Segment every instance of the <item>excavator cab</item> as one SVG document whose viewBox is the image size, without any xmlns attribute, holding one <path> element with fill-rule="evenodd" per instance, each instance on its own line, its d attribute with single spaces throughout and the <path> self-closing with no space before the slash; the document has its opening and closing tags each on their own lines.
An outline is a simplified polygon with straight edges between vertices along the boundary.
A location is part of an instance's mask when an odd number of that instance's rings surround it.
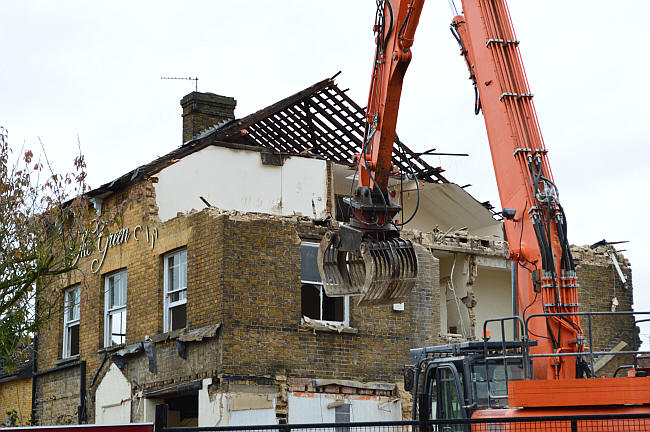
<svg viewBox="0 0 650 432">
<path fill-rule="evenodd" d="M 389 304 L 405 302 L 417 280 L 417 258 L 413 245 L 410 240 L 400 238 L 399 232 L 392 222 L 392 217 L 400 211 L 401 207 L 390 202 L 387 195 L 378 198 L 372 194 L 369 188 L 357 187 L 354 196 L 346 199 L 351 210 L 350 223 L 342 225 L 338 231 L 330 231 L 326 233 L 320 244 L 318 256 L 318 267 L 326 294 L 331 297 L 350 295 L 360 295 L 359 304 L 366 305 Z"/>
<path fill-rule="evenodd" d="M 523 380 L 525 376 L 523 361 L 528 361 L 531 369 L 533 363 L 522 353 L 526 349 L 521 342 L 512 341 L 507 343 L 497 342 L 467 342 L 410 350 L 415 366 L 405 370 L 405 389 L 413 392 L 413 420 L 453 420 L 470 418 L 473 412 L 479 409 L 508 407 L 508 394 L 507 387 L 509 381 Z M 468 425 L 450 423 L 448 431 L 464 431 Z M 529 346 L 535 346 L 537 341 L 528 341 Z"/>
</svg>

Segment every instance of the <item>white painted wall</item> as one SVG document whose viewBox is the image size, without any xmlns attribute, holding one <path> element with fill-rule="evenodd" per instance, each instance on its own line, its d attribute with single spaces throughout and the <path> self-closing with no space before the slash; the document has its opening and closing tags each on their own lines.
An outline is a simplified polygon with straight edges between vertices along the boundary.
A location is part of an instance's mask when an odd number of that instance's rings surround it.
<svg viewBox="0 0 650 432">
<path fill-rule="evenodd" d="M 420 201 L 418 209 L 413 220 L 406 225 L 406 229 L 415 229 L 425 232 L 430 232 L 436 226 L 443 231 L 453 228 L 454 230 L 465 228 L 471 234 L 494 239 L 503 239 L 502 224 L 494 219 L 491 212 L 484 207 L 467 192 L 456 184 L 440 184 L 420 183 Z M 416 209 L 418 194 L 414 181 L 404 185 L 404 190 L 409 191 L 404 193 L 404 218 L 407 219 Z M 399 185 L 391 187 L 399 196 Z"/>
<path fill-rule="evenodd" d="M 506 260 L 502 260 L 506 268 L 486 267 L 479 265 L 478 274 L 474 288 L 477 301 L 477 306 L 475 309 L 477 321 L 477 326 L 476 330 L 477 336 L 482 335 L 483 327 L 485 320 L 504 317 L 512 315 L 512 295 L 510 270 Z M 501 333 L 500 324 L 495 322 L 488 325 L 492 341 L 501 341 Z M 512 321 L 505 322 L 506 336 L 510 341 L 512 338 L 512 330 L 513 326 Z"/>
<path fill-rule="evenodd" d="M 163 221 L 173 218 L 180 212 L 186 212 L 192 209 L 202 209 L 206 206 L 198 197 L 203 196 L 210 204 L 220 209 L 288 215 L 299 214 L 310 217 L 324 217 L 326 213 L 327 189 L 327 178 L 326 161 L 302 157 L 288 157 L 282 166 L 262 165 L 260 152 L 211 146 L 183 158 L 176 163 L 162 170 L 156 176 L 159 182 L 154 184 L 160 217 Z"/>
<path fill-rule="evenodd" d="M 476 327 L 473 336 L 481 339 L 485 320 L 504 317 L 512 315 L 512 306 L 510 266 L 510 262 L 502 257 L 477 256 L 476 261 L 478 269 L 473 288 L 477 303 L 474 311 L 476 318 Z M 446 285 L 450 275 L 453 262 L 453 254 L 446 254 L 440 258 L 441 288 L 446 288 L 446 298 L 440 300 L 445 302 L 445 307 L 441 307 L 441 328 L 443 332 L 448 331 L 449 326 L 456 326 L 459 334 L 461 330 L 458 308 L 465 324 L 466 333 L 470 331 L 471 326 L 468 311 L 461 299 L 468 294 L 466 285 L 469 275 L 468 255 L 459 253 L 456 256 L 456 263 L 453 280 L 460 307 L 456 304 L 452 291 Z M 496 323 L 491 323 L 488 328 L 491 334 L 491 341 L 501 341 L 500 325 Z M 512 338 L 512 321 L 506 323 L 506 338 Z"/>
<path fill-rule="evenodd" d="M 456 334 L 462 334 L 466 337 L 471 336 L 471 322 L 468 311 L 461 299 L 467 295 L 467 283 L 469 276 L 468 256 L 459 252 L 456 256 L 456 262 L 454 266 L 454 255 L 450 254 L 440 260 L 440 271 L 441 289 L 445 289 L 446 296 L 442 299 L 445 303 L 443 309 L 447 313 L 441 314 L 442 325 L 441 328 L 443 332 L 449 332 L 452 326 L 456 327 Z M 453 283 L 453 291 L 447 283 L 450 279 Z M 453 278 L 449 278 L 453 271 Z"/>
<path fill-rule="evenodd" d="M 215 403 L 215 400 L 210 400 L 208 388 L 212 383 L 212 378 L 207 378 L 202 380 L 202 387 L 198 392 L 198 427 L 209 426 L 216 426 L 219 422 L 222 410 L 219 403 Z"/>
<path fill-rule="evenodd" d="M 335 408 L 328 408 L 329 404 L 338 400 L 342 400 L 350 404 L 350 422 L 373 421 L 392 421 L 401 420 L 401 401 L 386 397 L 354 395 L 343 395 L 295 392 L 289 394 L 288 407 L 288 423 L 317 423 L 321 422 L 330 423 L 335 422 Z"/>
<path fill-rule="evenodd" d="M 164 403 L 164 400 L 160 399 L 157 399 L 140 397 L 137 407 L 137 410 L 143 409 L 143 421 L 146 422 L 151 422 L 151 423 L 155 422 L 155 415 L 156 405 Z"/>
<path fill-rule="evenodd" d="M 96 424 L 121 424 L 130 423 L 131 419 L 131 384 L 117 367 L 112 362 L 106 374 L 98 386 L 95 397 L 96 398 L 95 407 L 95 418 Z"/>
<path fill-rule="evenodd" d="M 495 239 L 503 239 L 502 224 L 494 219 L 491 212 L 484 207 L 471 195 L 464 189 L 455 184 L 434 184 L 420 182 L 420 203 L 416 214 L 412 221 L 407 224 L 405 228 L 429 232 L 436 226 L 441 230 L 445 231 L 451 227 L 458 229 L 465 227 L 472 234 Z M 333 169 L 333 182 L 334 194 L 349 196 L 353 180 L 354 169 L 334 164 Z M 418 194 L 415 182 L 411 181 L 403 183 L 404 199 L 404 220 L 408 219 L 413 213 L 416 207 Z M 396 192 L 395 202 L 399 203 L 400 189 L 400 182 L 392 177 L 389 182 L 389 189 Z M 394 219 L 401 220 L 403 215 L 399 213 Z"/>
<path fill-rule="evenodd" d="M 253 409 L 247 410 L 229 411 L 229 420 L 228 425 L 232 426 L 276 424 L 277 421 L 274 407 L 269 409 Z"/>
<path fill-rule="evenodd" d="M 199 400 L 199 411 L 198 426 L 203 426 L 256 425 L 274 424 L 277 422 L 275 413 L 276 399 L 275 395 L 248 393 L 219 393 L 213 394 L 211 398 L 207 388 L 212 382 L 212 378 L 203 379 L 203 385 L 198 394 Z M 259 406 L 260 399 L 268 402 L 268 407 L 264 408 L 260 408 L 246 409 L 245 399 L 250 398 Z M 238 403 L 234 402 L 236 398 Z"/>
</svg>

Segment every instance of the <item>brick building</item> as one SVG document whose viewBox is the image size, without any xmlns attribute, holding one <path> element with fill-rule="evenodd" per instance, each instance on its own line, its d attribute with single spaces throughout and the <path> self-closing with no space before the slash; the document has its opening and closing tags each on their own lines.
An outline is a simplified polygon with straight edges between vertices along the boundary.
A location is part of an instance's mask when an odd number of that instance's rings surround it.
<svg viewBox="0 0 650 432">
<path fill-rule="evenodd" d="M 123 209 L 118 224 L 106 228 L 92 223 L 89 230 L 102 233 L 94 246 L 79 252 L 79 270 L 64 276 L 60 286 L 65 306 L 38 336 L 34 388 L 33 415 L 38 424 L 152 422 L 156 404 L 169 405 L 169 425 L 214 425 L 255 423 L 387 420 L 408 416 L 410 399 L 401 386 L 402 365 L 409 363 L 408 348 L 477 338 L 487 317 L 511 315 L 510 268 L 502 225 L 487 208 L 442 175 L 442 167 L 432 167 L 401 143 L 392 163 L 407 175 L 391 180 L 390 187 L 401 200 L 407 218 L 420 198 L 420 209 L 404 234 L 414 240 L 420 265 L 419 281 L 406 304 L 358 308 L 353 298 L 328 298 L 321 290 L 315 259 L 318 242 L 326 229 L 347 218 L 342 196 L 348 195 L 355 173 L 351 157 L 362 141 L 364 112 L 330 78 L 244 118 L 234 119 L 235 99 L 195 92 L 183 98 L 183 146 L 88 193 L 98 214 L 119 206 Z M 619 284 L 608 250 L 576 249 L 584 310 L 610 310 L 614 297 L 619 311 L 632 309 L 632 292 L 628 263 L 619 255 L 613 255 L 629 279 L 625 288 Z M 630 321 L 599 332 L 598 344 L 611 348 L 632 345 Z M 602 358 L 602 371 L 614 364 Z"/>
<path fill-rule="evenodd" d="M 1 424 L 5 426 L 22 426 L 30 424 L 32 405 L 32 362 L 28 359 L 22 359 L 10 368 L 0 367 L 0 416 Z"/>
</svg>

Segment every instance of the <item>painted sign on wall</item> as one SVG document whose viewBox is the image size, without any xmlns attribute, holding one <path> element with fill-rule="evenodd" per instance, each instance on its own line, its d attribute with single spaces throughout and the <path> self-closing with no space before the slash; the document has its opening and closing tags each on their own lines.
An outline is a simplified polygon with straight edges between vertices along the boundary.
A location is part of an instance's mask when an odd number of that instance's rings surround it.
<svg viewBox="0 0 650 432">
<path fill-rule="evenodd" d="M 114 232 L 107 231 L 105 225 L 96 219 L 91 222 L 91 228 L 82 234 L 80 249 L 75 258 L 73 265 L 76 265 L 80 258 L 85 258 L 90 256 L 94 251 L 102 255 L 93 259 L 90 265 L 90 270 L 93 274 L 98 272 L 101 268 L 105 260 L 109 249 L 128 243 L 132 239 L 135 241 L 145 241 L 153 249 L 158 236 L 158 228 L 147 225 L 136 225 L 131 229 L 128 227 L 124 227 Z M 91 250 L 88 238 L 91 235 L 97 238 L 95 248 Z"/>
</svg>

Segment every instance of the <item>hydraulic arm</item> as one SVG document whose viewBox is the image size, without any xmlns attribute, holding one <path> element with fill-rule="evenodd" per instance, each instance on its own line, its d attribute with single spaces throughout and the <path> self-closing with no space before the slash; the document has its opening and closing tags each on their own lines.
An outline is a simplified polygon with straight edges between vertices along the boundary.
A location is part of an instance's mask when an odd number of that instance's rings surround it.
<svg viewBox="0 0 650 432">
<path fill-rule="evenodd" d="M 541 313 L 569 313 L 578 311 L 576 272 L 567 239 L 566 219 L 553 178 L 519 51 L 519 43 L 514 32 L 505 0 L 462 0 L 463 12 L 452 20 L 452 31 L 459 43 L 477 93 L 476 113 L 483 110 L 512 259 L 518 263 L 518 299 L 520 314 L 524 317 Z M 401 238 L 392 218 L 401 208 L 390 202 L 388 189 L 395 130 L 404 75 L 411 59 L 411 48 L 424 0 L 379 0 L 374 28 L 376 45 L 366 117 L 366 130 L 361 152 L 356 156 L 358 185 L 349 201 L 351 212 L 350 223 L 324 236 L 319 252 L 319 267 L 326 293 L 331 296 L 361 293 L 361 304 L 391 303 L 405 299 L 417 279 L 417 261 L 412 244 Z M 582 352 L 584 341 L 578 318 L 574 316 L 548 316 L 531 321 L 529 329 L 539 341 L 534 353 L 557 354 Z M 536 378 L 574 378 L 588 372 L 583 362 L 566 360 L 560 355 L 535 359 Z"/>
<path fill-rule="evenodd" d="M 356 157 L 358 185 L 349 201 L 351 212 L 349 224 L 344 224 L 338 232 L 329 232 L 323 239 L 319 252 L 319 268 L 326 293 L 330 296 L 361 294 L 360 303 L 365 304 L 394 303 L 404 301 L 415 284 L 417 275 L 417 258 L 411 242 L 400 238 L 398 230 L 392 219 L 402 208 L 391 202 L 388 193 L 388 185 L 403 78 L 411 58 L 411 47 L 424 0 L 409 1 L 387 0 L 378 5 L 374 28 L 376 44 L 371 83 L 366 113 L 366 125 L 362 150 Z"/>
<path fill-rule="evenodd" d="M 538 121 L 519 50 L 519 43 L 514 32 L 505 0 L 462 0 L 463 14 L 453 18 L 452 29 L 461 47 L 461 54 L 466 57 L 471 79 L 478 90 L 481 101 L 477 104 L 483 111 L 504 218 L 506 233 L 510 247 L 510 257 L 518 262 L 518 289 L 519 309 L 524 317 L 539 313 L 559 313 L 578 312 L 576 271 L 567 240 L 566 216 L 560 203 Z M 531 321 L 530 331 L 538 338 L 538 346 L 532 350 L 538 353 L 583 352 L 583 334 L 576 316 L 552 316 Z M 536 378 L 575 378 L 585 372 L 582 362 L 563 360 L 561 356 L 536 359 L 535 372 Z"/>
</svg>

